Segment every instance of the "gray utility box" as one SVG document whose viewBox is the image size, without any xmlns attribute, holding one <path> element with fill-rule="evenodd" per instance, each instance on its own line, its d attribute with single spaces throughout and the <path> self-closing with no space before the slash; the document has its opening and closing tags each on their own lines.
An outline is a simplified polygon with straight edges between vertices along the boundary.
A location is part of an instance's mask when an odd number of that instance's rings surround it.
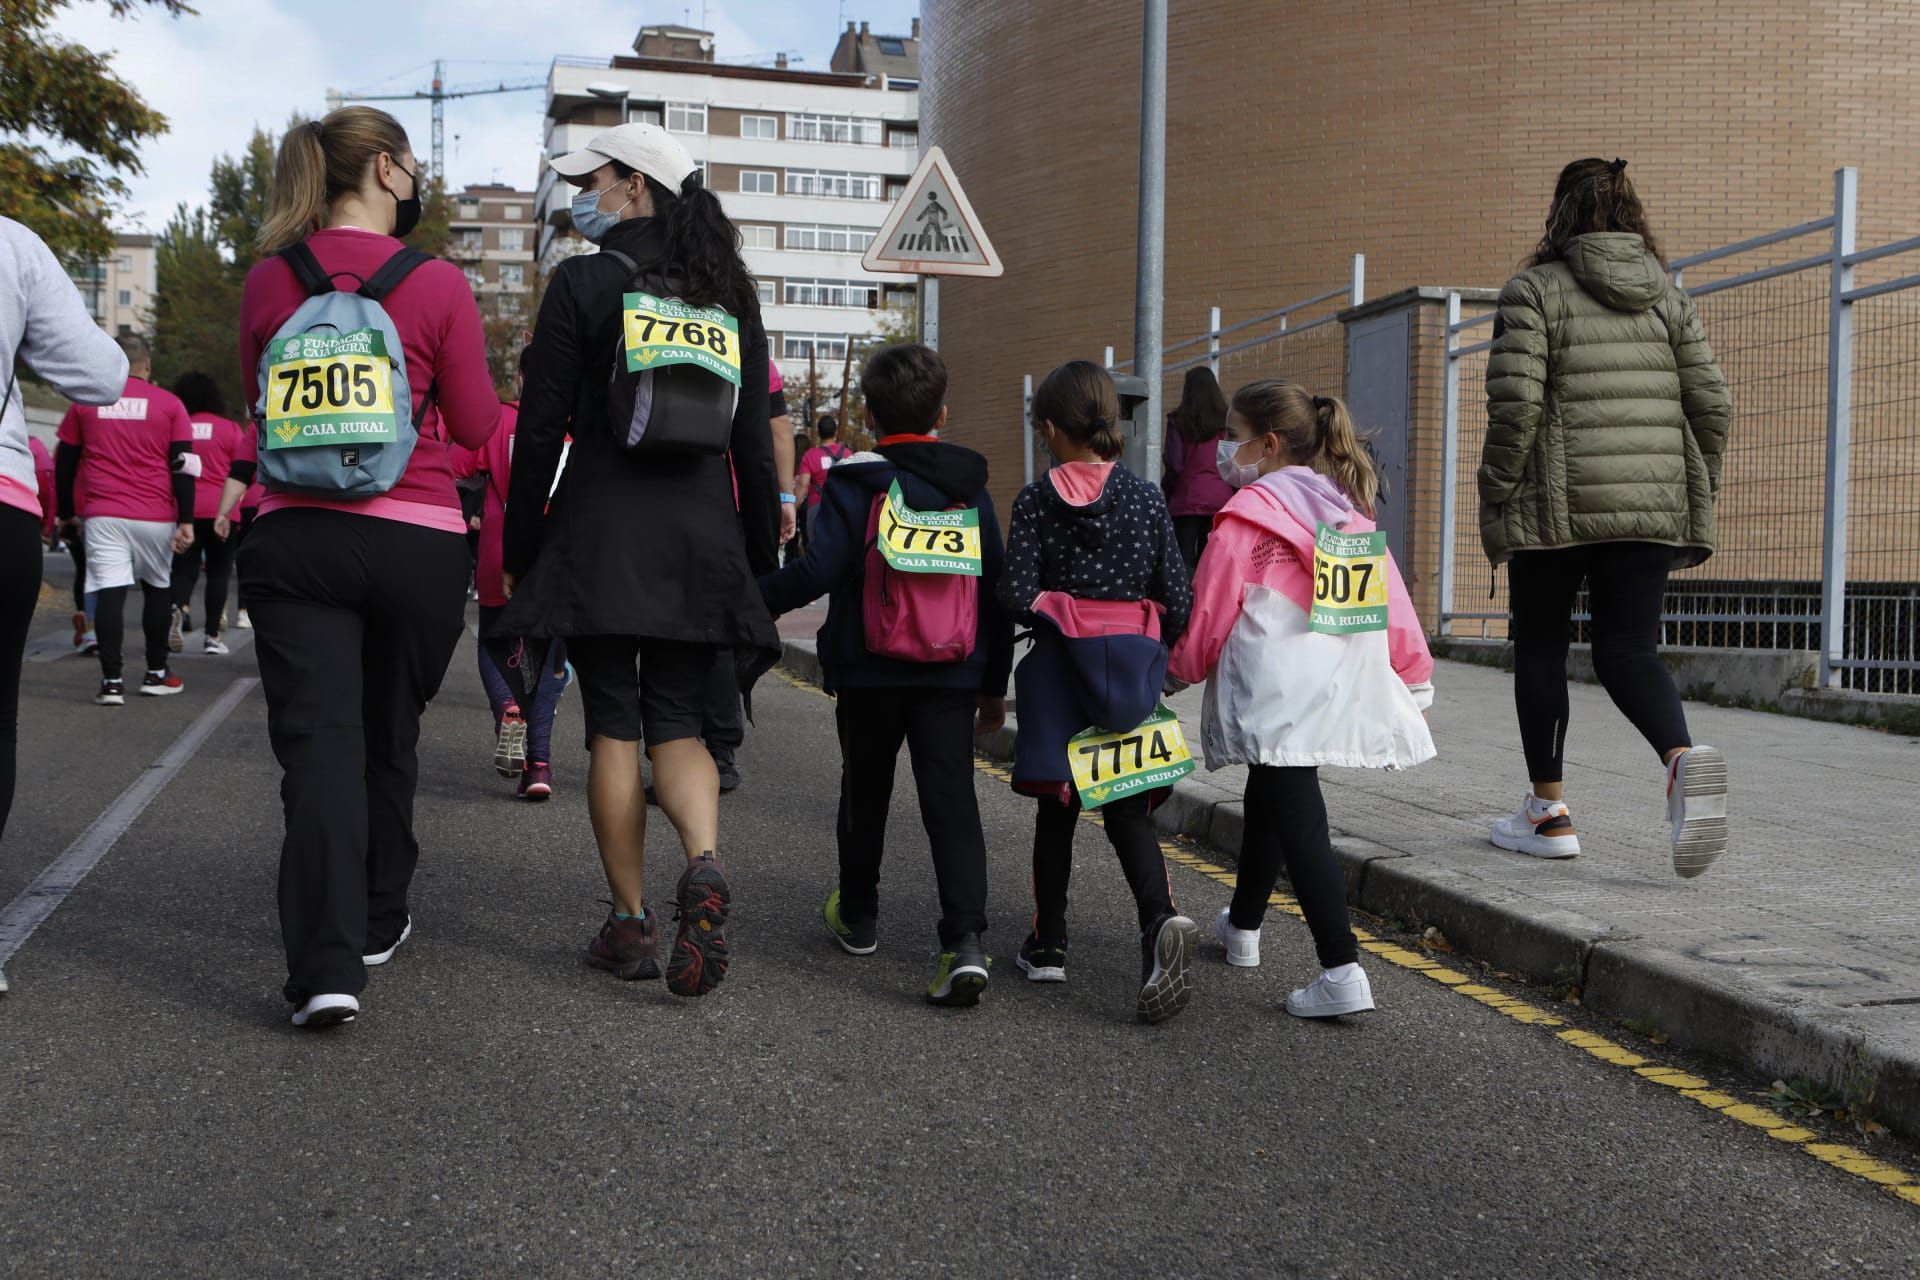
<svg viewBox="0 0 1920 1280">
<path fill-rule="evenodd" d="M 1125 442 L 1126 456 L 1131 466 L 1144 453 L 1149 425 L 1145 420 L 1149 397 L 1148 385 L 1145 379 L 1131 374 L 1115 373 L 1109 370 L 1118 394 L 1120 409 L 1119 429 Z"/>
</svg>

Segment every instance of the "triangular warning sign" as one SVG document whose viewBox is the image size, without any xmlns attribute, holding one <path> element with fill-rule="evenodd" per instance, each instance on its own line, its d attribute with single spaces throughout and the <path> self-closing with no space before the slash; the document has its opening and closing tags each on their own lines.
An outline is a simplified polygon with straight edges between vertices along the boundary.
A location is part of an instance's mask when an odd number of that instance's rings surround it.
<svg viewBox="0 0 1920 1280">
<path fill-rule="evenodd" d="M 998 277 L 1005 271 L 940 147 L 931 147 L 919 163 L 903 194 L 899 197 L 862 260 L 866 269 L 928 275 Z"/>
</svg>

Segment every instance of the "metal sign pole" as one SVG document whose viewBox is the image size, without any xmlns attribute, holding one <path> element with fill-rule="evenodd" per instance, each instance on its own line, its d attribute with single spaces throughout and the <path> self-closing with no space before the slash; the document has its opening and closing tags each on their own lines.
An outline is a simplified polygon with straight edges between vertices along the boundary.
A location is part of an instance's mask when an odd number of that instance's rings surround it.
<svg viewBox="0 0 1920 1280">
<path fill-rule="evenodd" d="M 1022 435 L 1024 443 L 1024 484 L 1031 484 L 1034 479 L 1035 460 L 1034 451 L 1034 432 L 1031 420 L 1031 409 L 1033 394 L 1033 378 L 1031 374 L 1026 374 L 1023 379 Z"/>
<path fill-rule="evenodd" d="M 935 276 L 922 276 L 920 281 L 921 287 L 921 331 L 923 344 L 937 352 L 939 348 L 939 278 Z"/>
<path fill-rule="evenodd" d="M 1131 442 L 1129 463 L 1139 475 L 1157 484 L 1160 476 L 1163 441 L 1162 376 L 1167 28 L 1167 0 L 1144 0 L 1135 325 L 1133 373 L 1145 381 L 1147 393 L 1145 435 Z"/>
</svg>

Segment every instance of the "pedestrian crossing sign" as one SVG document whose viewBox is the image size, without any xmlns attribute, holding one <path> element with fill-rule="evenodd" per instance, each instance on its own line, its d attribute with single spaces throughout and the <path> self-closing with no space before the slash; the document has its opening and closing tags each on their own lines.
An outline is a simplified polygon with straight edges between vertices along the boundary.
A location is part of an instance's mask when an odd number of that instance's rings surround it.
<svg viewBox="0 0 1920 1280">
<path fill-rule="evenodd" d="M 863 266 L 870 270 L 929 275 L 999 277 L 1005 270 L 941 149 L 934 146 L 927 151 L 863 257 Z"/>
</svg>

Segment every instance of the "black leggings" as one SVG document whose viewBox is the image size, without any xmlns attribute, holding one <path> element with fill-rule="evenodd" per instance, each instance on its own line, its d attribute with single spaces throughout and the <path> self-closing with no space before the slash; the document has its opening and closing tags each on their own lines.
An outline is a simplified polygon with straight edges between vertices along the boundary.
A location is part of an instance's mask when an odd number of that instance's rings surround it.
<svg viewBox="0 0 1920 1280">
<path fill-rule="evenodd" d="M 1569 709 L 1566 666 L 1575 596 L 1583 580 L 1589 589 L 1593 662 L 1599 679 L 1614 702 L 1660 756 L 1692 744 L 1682 704 L 1670 674 L 1657 657 L 1662 604 L 1674 549 L 1647 542 L 1608 542 L 1555 550 L 1517 552 L 1510 563 L 1510 590 L 1515 661 L 1515 701 L 1530 778 L 1536 782 L 1559 783 Z"/>
<path fill-rule="evenodd" d="M 235 544 L 231 537 L 222 540 L 215 532 L 213 518 L 203 518 L 194 520 L 195 542 L 187 551 L 175 555 L 172 568 L 172 604 L 185 609 L 190 606 L 204 556 L 206 579 L 204 631 L 209 638 L 220 635 L 222 615 L 225 609 Z"/>
<path fill-rule="evenodd" d="M 1157 919 L 1175 912 L 1165 860 L 1148 809 L 1148 793 L 1136 793 L 1100 808 L 1106 834 L 1117 855 L 1136 902 L 1140 930 L 1144 933 Z M 1073 841 L 1080 808 L 1077 796 L 1070 807 L 1048 797 L 1039 801 L 1033 853 L 1033 885 L 1036 907 L 1034 933 L 1044 941 L 1063 941 L 1066 937 L 1067 892 L 1072 868 Z"/>
<path fill-rule="evenodd" d="M 1331 846 L 1327 815 L 1315 768 L 1251 765 L 1244 797 L 1243 843 L 1229 919 L 1236 928 L 1258 930 L 1283 866 L 1313 937 L 1321 966 L 1329 969 L 1359 960 L 1358 944 L 1349 922 L 1345 882 Z"/>
<path fill-rule="evenodd" d="M 95 632 L 103 678 L 120 679 L 123 671 L 124 614 L 126 594 L 130 588 L 123 586 L 99 590 L 97 594 Z M 145 644 L 146 670 L 158 672 L 168 668 L 171 591 L 169 587 L 158 587 L 143 583 L 142 627 Z"/>
<path fill-rule="evenodd" d="M 24 648 L 31 625 L 41 581 L 42 557 L 39 520 L 29 512 L 10 506 L 0 506 L 0 836 L 4 833 L 15 790 L 19 690 Z"/>
</svg>

